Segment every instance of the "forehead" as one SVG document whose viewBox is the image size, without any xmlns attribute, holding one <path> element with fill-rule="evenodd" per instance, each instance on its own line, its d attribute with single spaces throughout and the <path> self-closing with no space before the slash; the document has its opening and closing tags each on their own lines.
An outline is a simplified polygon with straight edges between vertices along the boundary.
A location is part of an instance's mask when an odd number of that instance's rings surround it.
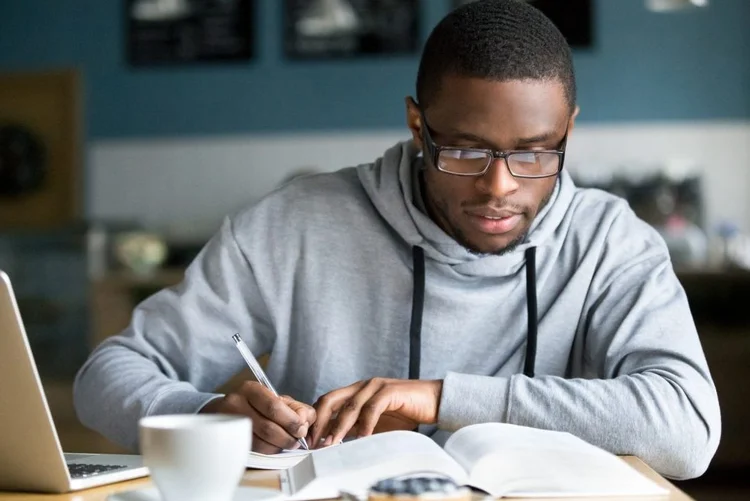
<svg viewBox="0 0 750 501">
<path fill-rule="evenodd" d="M 425 113 L 430 126 L 439 130 L 447 127 L 455 131 L 491 134 L 509 139 L 520 137 L 528 137 L 565 128 L 570 114 L 564 87 L 558 80 L 521 80 L 495 81 L 478 78 L 448 75 L 443 78 L 439 91 L 430 101 Z"/>
</svg>

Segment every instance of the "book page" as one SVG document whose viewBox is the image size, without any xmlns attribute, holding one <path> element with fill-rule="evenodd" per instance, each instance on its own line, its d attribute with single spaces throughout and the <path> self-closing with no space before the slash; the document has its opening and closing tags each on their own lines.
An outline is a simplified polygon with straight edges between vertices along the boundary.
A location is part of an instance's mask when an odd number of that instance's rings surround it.
<svg viewBox="0 0 750 501">
<path fill-rule="evenodd" d="M 551 431 L 498 423 L 487 423 L 467 427 L 456 432 L 446 443 L 445 450 L 456 459 L 469 474 L 469 483 L 496 496 L 525 497 L 604 496 L 611 495 L 661 495 L 668 491 L 641 474 L 621 459 L 568 433 Z"/>
<path fill-rule="evenodd" d="M 435 473 L 447 476 L 460 483 L 466 482 L 466 474 L 455 460 L 449 456 L 431 439 L 416 432 L 404 431 L 394 431 L 374 435 L 347 442 L 337 446 L 314 451 L 296 465 L 287 470 L 282 476 L 282 488 L 290 499 L 327 499 L 339 497 L 340 491 L 344 491 L 364 496 L 368 488 L 379 480 L 394 476 L 418 473 Z"/>
</svg>

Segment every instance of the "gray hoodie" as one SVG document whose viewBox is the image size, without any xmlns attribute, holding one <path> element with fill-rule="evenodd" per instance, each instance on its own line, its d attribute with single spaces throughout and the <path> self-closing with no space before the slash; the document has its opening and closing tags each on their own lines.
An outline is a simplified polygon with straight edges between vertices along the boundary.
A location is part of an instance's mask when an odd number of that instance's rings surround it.
<svg viewBox="0 0 750 501">
<path fill-rule="evenodd" d="M 678 479 L 698 476 L 705 470 L 720 441 L 720 415 L 717 397 L 683 289 L 674 274 L 665 243 L 652 228 L 635 216 L 625 201 L 600 191 L 577 188 L 564 170 L 548 205 L 537 216 L 523 244 L 501 256 L 472 254 L 453 240 L 426 215 L 415 181 L 417 151 L 409 140 L 394 146 L 374 163 L 294 180 L 233 217 L 228 217 L 187 270 L 183 283 L 156 293 L 136 307 L 129 328 L 99 345 L 78 374 L 74 391 L 76 409 L 82 422 L 120 444 L 137 450 L 137 419 L 152 414 L 194 413 L 216 396 L 214 390 L 245 366 L 230 337 L 238 331 L 256 356 L 272 352 L 266 372 L 279 391 L 311 404 L 324 393 L 370 377 L 409 378 L 412 307 L 415 299 L 414 246 L 424 251 L 424 299 L 418 301 L 422 315 L 418 374 L 421 379 L 444 379 L 438 425 L 420 427 L 439 442 L 463 425 L 491 421 L 568 431 L 613 453 L 637 455 L 665 476 Z M 527 248 L 536 251 L 534 293 L 527 290 Z M 536 295 L 536 318 L 529 322 L 527 295 Z M 535 353 L 527 343 L 530 323 L 537 327 Z M 534 377 L 523 374 L 528 351 L 534 360 Z"/>
</svg>

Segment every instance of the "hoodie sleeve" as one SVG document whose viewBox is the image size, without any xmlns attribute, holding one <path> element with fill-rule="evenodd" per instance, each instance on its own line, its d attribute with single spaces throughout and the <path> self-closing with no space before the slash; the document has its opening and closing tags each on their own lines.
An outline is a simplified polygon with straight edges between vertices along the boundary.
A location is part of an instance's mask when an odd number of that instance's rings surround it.
<svg viewBox="0 0 750 501">
<path fill-rule="evenodd" d="M 664 242 L 643 223 L 631 221 L 608 236 L 608 247 L 592 282 L 582 330 L 584 366 L 592 377 L 571 379 L 542 375 L 532 378 L 523 375 L 501 378 L 452 373 L 445 378 L 440 407 L 439 427 L 451 430 L 477 422 L 496 421 L 569 432 L 615 454 L 638 456 L 663 475 L 676 479 L 695 478 L 705 471 L 718 446 L 721 426 L 718 400 L 684 291 L 675 275 Z M 642 253 L 632 253 L 627 242 L 642 236 L 647 231 Z"/>
<path fill-rule="evenodd" d="M 273 333 L 264 302 L 257 287 L 252 270 L 236 241 L 231 220 L 227 218 L 217 233 L 207 244 L 188 268 L 181 284 L 160 291 L 139 304 L 134 311 L 130 325 L 121 333 L 107 339 L 97 347 L 77 374 L 74 386 L 74 403 L 80 421 L 114 442 L 131 450 L 138 449 L 138 422 L 141 417 L 157 414 L 198 412 L 207 402 L 220 396 L 213 391 L 245 366 L 231 340 L 232 334 L 239 332 L 255 355 L 268 352 L 273 342 Z"/>
</svg>

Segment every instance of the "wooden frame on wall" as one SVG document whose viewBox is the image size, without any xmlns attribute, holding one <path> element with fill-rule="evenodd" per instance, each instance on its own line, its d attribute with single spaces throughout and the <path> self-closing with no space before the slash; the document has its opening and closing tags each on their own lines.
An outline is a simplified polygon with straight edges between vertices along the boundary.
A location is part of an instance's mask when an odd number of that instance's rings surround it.
<svg viewBox="0 0 750 501">
<path fill-rule="evenodd" d="M 0 73 L 0 126 L 9 124 L 26 130 L 42 145 L 44 172 L 39 182 L 34 188 L 14 194 L 5 193 L 0 196 L 0 229 L 52 229 L 65 227 L 78 221 L 81 216 L 82 168 L 82 102 L 80 76 L 76 70 L 66 69 L 53 71 L 14 73 Z"/>
</svg>

